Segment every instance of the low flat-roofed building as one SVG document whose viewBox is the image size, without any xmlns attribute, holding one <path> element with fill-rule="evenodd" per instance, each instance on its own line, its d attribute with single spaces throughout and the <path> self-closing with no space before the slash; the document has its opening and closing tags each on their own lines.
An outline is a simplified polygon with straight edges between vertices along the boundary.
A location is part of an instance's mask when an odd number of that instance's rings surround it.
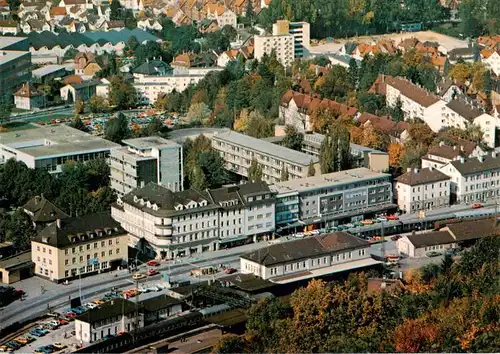
<svg viewBox="0 0 500 354">
<path fill-rule="evenodd" d="M 4 258 L 0 259 L 0 281 L 5 284 L 10 284 L 33 276 L 34 267 L 34 263 L 32 261 L 31 251 L 26 251 L 19 254 Z"/>
<path fill-rule="evenodd" d="M 137 305 L 133 302 L 125 299 L 118 298 L 110 301 L 97 308 L 92 309 L 81 315 L 75 319 L 75 336 L 77 340 L 86 343 L 90 343 L 98 341 L 109 335 L 115 336 L 121 332 L 129 332 L 144 327 L 144 315 L 142 311 L 138 311 Z"/>
<path fill-rule="evenodd" d="M 182 146 L 173 141 L 156 136 L 122 140 L 126 147 L 113 150 L 110 157 L 111 183 L 111 187 L 121 196 L 131 192 L 133 189 L 143 187 L 150 182 L 157 183 L 175 192 L 183 190 L 183 159 Z"/>
<path fill-rule="evenodd" d="M 277 202 L 282 194 L 290 194 L 293 190 L 298 192 L 300 202 L 299 209 L 299 221 L 304 225 L 318 224 L 320 226 L 334 226 L 341 219 L 357 220 L 364 215 L 384 212 L 394 207 L 392 190 L 391 175 L 372 171 L 364 167 L 353 169 L 276 183 L 270 188 L 277 193 Z"/>
<path fill-rule="evenodd" d="M 13 158 L 18 161 L 24 162 L 28 167 L 45 169 L 51 173 L 60 173 L 64 164 L 68 161 L 76 161 L 83 162 L 95 159 L 108 157 L 112 149 L 120 148 L 120 145 L 99 137 L 94 136 L 70 127 L 66 125 L 58 125 L 56 126 L 49 126 L 32 128 L 19 131 L 0 133 L 0 163 L 5 163 L 8 159 Z"/>
<path fill-rule="evenodd" d="M 278 243 L 263 249 L 259 249 L 240 256 L 241 273 L 251 273 L 263 279 L 279 284 L 283 284 L 325 276 L 332 274 L 375 265 L 380 263 L 372 258 L 370 254 L 370 244 L 366 241 L 345 232 L 337 232 L 328 234 L 304 238 L 294 241 Z"/>
<path fill-rule="evenodd" d="M 259 139 L 255 138 L 229 130 L 217 132 L 212 136 L 212 147 L 220 153 L 221 157 L 225 160 L 227 169 L 241 176 L 248 177 L 248 170 L 254 158 L 262 168 L 263 174 L 263 180 L 269 183 L 278 182 L 281 178 L 282 170 L 287 169 L 290 179 L 302 178 L 307 176 L 310 163 L 312 162 L 318 175 L 319 173 L 319 161 L 318 157 L 309 155 Z"/>
<path fill-rule="evenodd" d="M 66 66 L 60 65 L 53 64 L 49 65 L 46 65 L 32 71 L 32 75 L 33 79 L 36 83 L 44 83 L 56 78 L 60 78 L 64 77 L 68 74 L 68 70 Z"/>
<path fill-rule="evenodd" d="M 457 247 L 457 242 L 453 236 L 447 231 L 434 231 L 421 234 L 416 234 L 403 237 L 397 241 L 397 249 L 401 255 L 413 258 L 420 258 L 425 257 L 427 253 L 432 251 L 441 253 L 449 249 Z"/>
</svg>

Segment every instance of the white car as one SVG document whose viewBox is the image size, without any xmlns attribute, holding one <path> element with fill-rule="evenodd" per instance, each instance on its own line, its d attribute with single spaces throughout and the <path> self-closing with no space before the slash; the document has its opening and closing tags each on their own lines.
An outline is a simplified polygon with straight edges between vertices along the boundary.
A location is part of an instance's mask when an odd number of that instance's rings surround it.
<svg viewBox="0 0 500 354">
<path fill-rule="evenodd" d="M 382 216 L 380 218 L 379 216 L 376 220 L 379 222 L 386 222 L 387 220 L 387 218 Z"/>
<path fill-rule="evenodd" d="M 301 238 L 304 237 L 304 233 L 296 233 L 294 236 L 297 238 Z"/>
<path fill-rule="evenodd" d="M 88 302 L 90 303 L 85 303 L 87 304 L 83 305 L 89 309 L 93 309 L 97 307 L 98 307 L 98 305 L 92 302 Z"/>
<path fill-rule="evenodd" d="M 320 233 L 320 231 L 318 230 L 312 230 L 311 233 L 311 235 L 319 235 Z"/>
</svg>

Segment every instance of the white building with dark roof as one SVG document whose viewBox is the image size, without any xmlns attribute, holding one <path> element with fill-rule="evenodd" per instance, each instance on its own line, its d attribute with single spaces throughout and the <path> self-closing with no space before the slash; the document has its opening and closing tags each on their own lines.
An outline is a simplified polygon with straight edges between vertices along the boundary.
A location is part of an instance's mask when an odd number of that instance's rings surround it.
<svg viewBox="0 0 500 354">
<path fill-rule="evenodd" d="M 500 199 L 500 158 L 495 151 L 490 154 L 472 158 L 460 158 L 451 162 L 438 170 L 450 177 L 452 202 L 465 203 L 486 202 L 491 200 Z"/>
<path fill-rule="evenodd" d="M 440 168 L 444 166 L 448 163 L 461 157 L 478 157 L 485 154 L 485 151 L 477 144 L 471 141 L 468 141 L 459 139 L 452 145 L 448 145 L 441 141 L 438 146 L 434 146 L 430 147 L 427 154 L 422 159 L 422 168 L 426 168 L 431 167 L 436 168 Z"/>
<path fill-rule="evenodd" d="M 420 169 L 410 169 L 404 174 L 395 179 L 394 189 L 394 193 L 397 200 L 399 209 L 406 213 L 413 213 L 418 211 L 427 210 L 449 206 L 450 202 L 450 177 L 437 169 L 431 167 Z"/>
<path fill-rule="evenodd" d="M 240 269 L 243 274 L 251 274 L 274 283 L 283 284 L 325 276 L 335 273 L 373 266 L 379 263 L 370 256 L 370 244 L 366 241 L 345 232 L 336 232 L 323 235 L 309 237 L 295 241 L 283 242 L 245 254 L 240 257 Z"/>
</svg>

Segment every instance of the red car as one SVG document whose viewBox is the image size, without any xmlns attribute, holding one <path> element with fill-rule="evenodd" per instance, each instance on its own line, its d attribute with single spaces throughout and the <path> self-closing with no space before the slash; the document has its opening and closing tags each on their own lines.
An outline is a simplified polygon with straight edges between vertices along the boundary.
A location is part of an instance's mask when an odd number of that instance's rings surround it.
<svg viewBox="0 0 500 354">
<path fill-rule="evenodd" d="M 147 275 L 150 276 L 152 276 L 160 273 L 156 270 L 154 269 L 150 269 L 147 271 Z"/>
<path fill-rule="evenodd" d="M 58 321 L 60 325 L 65 325 L 69 323 L 69 322 L 63 319 L 59 319 Z"/>
<path fill-rule="evenodd" d="M 224 272 L 227 274 L 231 274 L 236 272 L 236 269 L 232 268 L 226 268 Z"/>
<path fill-rule="evenodd" d="M 161 263 L 155 260 L 149 260 L 146 264 L 149 266 L 159 266 L 160 264 Z"/>
<path fill-rule="evenodd" d="M 474 203 L 473 205 L 472 203 L 472 208 L 475 209 L 482 208 L 483 206 L 483 204 L 479 203 Z"/>
<path fill-rule="evenodd" d="M 395 215 L 387 215 L 386 218 L 388 220 L 399 220 L 399 217 L 398 216 L 394 214 Z"/>
</svg>

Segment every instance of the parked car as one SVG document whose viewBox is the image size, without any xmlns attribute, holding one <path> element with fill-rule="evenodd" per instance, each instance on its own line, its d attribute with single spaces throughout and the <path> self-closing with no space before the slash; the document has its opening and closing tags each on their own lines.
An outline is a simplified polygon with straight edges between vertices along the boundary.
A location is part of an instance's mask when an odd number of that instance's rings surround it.
<svg viewBox="0 0 500 354">
<path fill-rule="evenodd" d="M 426 255 L 428 257 L 436 257 L 441 255 L 441 253 L 436 251 L 429 251 L 431 252 L 427 252 Z"/>
<path fill-rule="evenodd" d="M 472 208 L 475 209 L 482 208 L 484 205 L 481 203 L 474 203 L 473 205 L 472 203 Z"/>
<path fill-rule="evenodd" d="M 26 345 L 28 343 L 28 339 L 24 337 L 18 337 L 14 339 L 15 341 L 21 345 Z"/>
<path fill-rule="evenodd" d="M 58 321 L 60 325 L 66 325 L 70 322 L 68 320 L 61 318 L 59 318 Z"/>
<path fill-rule="evenodd" d="M 159 273 L 160 272 L 155 269 L 149 269 L 147 272 L 147 276 L 153 276 L 159 274 Z"/>
<path fill-rule="evenodd" d="M 149 266 L 159 266 L 160 264 L 160 262 L 156 260 L 149 260 L 146 264 Z"/>
<path fill-rule="evenodd" d="M 54 344 L 53 342 L 53 345 L 56 349 L 61 350 L 66 348 L 67 347 L 66 345 L 59 342 L 55 342 Z"/>
<path fill-rule="evenodd" d="M 297 238 L 301 238 L 304 237 L 304 233 L 300 232 L 298 234 L 297 232 L 294 236 Z"/>
<path fill-rule="evenodd" d="M 5 345 L 1 345 L 3 346 L 0 346 L 0 352 L 12 352 L 13 350 Z"/>
<path fill-rule="evenodd" d="M 398 215 L 394 214 L 390 215 L 387 215 L 386 218 L 388 220 L 399 220 L 399 219 Z"/>
<path fill-rule="evenodd" d="M 114 336 L 115 335 L 109 334 L 107 335 L 102 339 L 107 340 L 114 337 Z"/>
<path fill-rule="evenodd" d="M 392 242 L 393 241 L 396 241 L 400 239 L 401 238 L 403 237 L 400 235 L 395 235 L 391 237 Z"/>
<path fill-rule="evenodd" d="M 380 216 L 381 217 L 377 217 L 376 222 L 386 222 L 388 219 L 386 217 Z"/>
<path fill-rule="evenodd" d="M 88 302 L 90 303 L 85 303 L 87 304 L 83 305 L 89 309 L 93 309 L 97 307 L 98 307 L 98 305 L 92 302 Z"/>
<path fill-rule="evenodd" d="M 236 269 L 232 268 L 226 268 L 224 272 L 227 274 L 231 274 L 236 272 Z"/>
<path fill-rule="evenodd" d="M 455 248 L 451 248 L 445 251 L 445 255 L 452 255 L 452 256 L 457 254 L 459 250 Z"/>
</svg>

